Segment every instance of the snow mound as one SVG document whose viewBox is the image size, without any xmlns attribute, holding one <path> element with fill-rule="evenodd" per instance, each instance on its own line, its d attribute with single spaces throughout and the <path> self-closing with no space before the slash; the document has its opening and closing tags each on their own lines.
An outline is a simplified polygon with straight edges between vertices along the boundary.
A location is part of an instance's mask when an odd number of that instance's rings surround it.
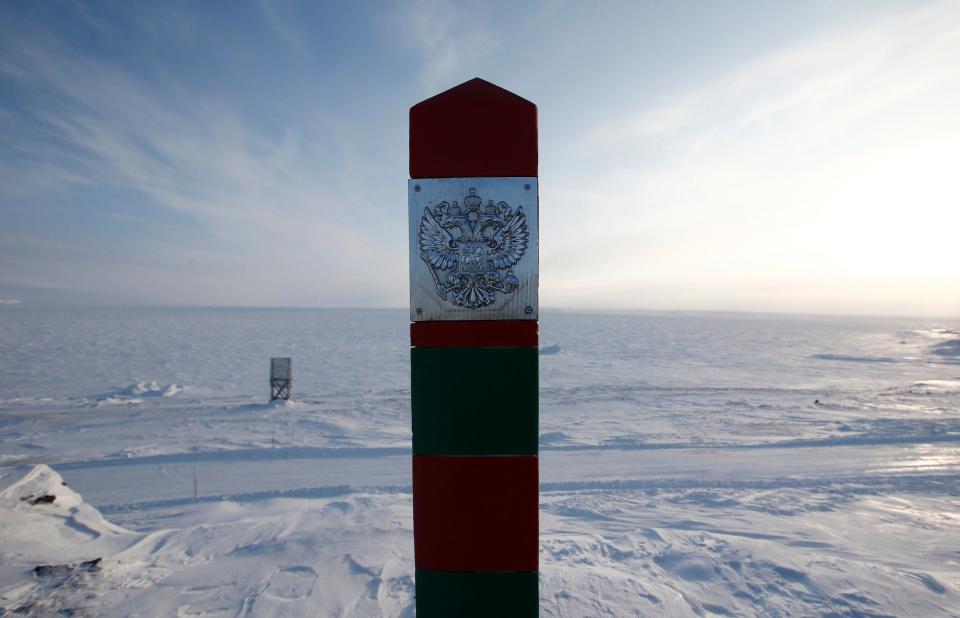
<svg viewBox="0 0 960 618">
<path fill-rule="evenodd" d="M 571 441 L 571 436 L 565 432 L 557 431 L 552 432 L 548 432 L 540 434 L 539 439 L 539 445 L 545 446 L 554 445 Z"/>
<path fill-rule="evenodd" d="M 935 345 L 931 349 L 931 353 L 943 357 L 960 360 L 960 338 L 956 338 L 941 342 Z"/>
<path fill-rule="evenodd" d="M 561 353 L 561 348 L 560 344 L 556 343 L 551 345 L 544 346 L 539 349 L 539 355 L 555 355 Z"/>
<path fill-rule="evenodd" d="M 97 509 L 85 503 L 79 494 L 66 485 L 59 474 L 45 464 L 27 469 L 21 468 L 16 471 L 27 472 L 0 491 L 0 616 L 6 612 L 48 615 L 57 610 L 72 610 L 83 606 L 83 601 L 98 575 L 102 556 L 112 555 L 136 542 L 141 536 L 108 522 Z M 15 476 L 15 471 L 3 478 L 4 482 Z"/>
<path fill-rule="evenodd" d="M 107 521 L 97 509 L 85 503 L 80 494 L 72 490 L 57 472 L 46 465 L 41 464 L 33 467 L 21 478 L 0 491 L 0 545 L 4 553 L 9 552 L 41 556 L 49 560 L 60 560 L 84 557 L 88 554 L 82 547 L 88 541 L 136 535 Z"/>
<path fill-rule="evenodd" d="M 228 615 L 412 616 L 413 612 L 412 510 L 409 494 L 340 496 L 314 500 L 274 499 L 239 502 L 227 500 L 177 507 L 178 512 L 187 509 L 183 527 L 136 534 L 107 521 L 47 465 L 0 471 L 0 616 L 22 614 L 35 616 Z"/>
<path fill-rule="evenodd" d="M 828 360 L 850 362 L 873 363 L 894 363 L 898 360 L 892 357 L 878 356 L 866 356 L 822 353 L 824 354 L 813 354 L 812 358 L 820 360 Z"/>
<path fill-rule="evenodd" d="M 911 331 L 913 334 L 930 338 L 938 339 L 951 338 L 960 336 L 960 331 L 954 329 L 942 328 L 931 328 L 929 329 L 920 329 Z"/>
<path fill-rule="evenodd" d="M 960 392 L 960 379 L 954 380 L 926 380 L 913 383 L 907 392 L 917 394 L 938 394 L 952 392 Z"/>
<path fill-rule="evenodd" d="M 96 397 L 98 405 L 121 405 L 142 402 L 144 398 L 163 397 L 170 397 L 183 392 L 184 386 L 173 383 L 167 384 L 155 381 L 141 381 L 123 387 L 110 390 L 100 394 Z"/>
</svg>

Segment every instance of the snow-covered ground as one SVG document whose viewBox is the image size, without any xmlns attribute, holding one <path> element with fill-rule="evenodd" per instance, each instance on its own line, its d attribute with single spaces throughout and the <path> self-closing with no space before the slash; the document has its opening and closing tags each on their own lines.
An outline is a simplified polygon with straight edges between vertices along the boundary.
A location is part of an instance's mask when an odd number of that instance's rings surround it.
<svg viewBox="0 0 960 618">
<path fill-rule="evenodd" d="M 588 315 L 545 311 L 541 331 L 541 614 L 547 616 L 957 616 L 960 607 L 960 323 L 915 319 L 853 319 L 731 314 L 644 313 Z M 0 310 L 0 613 L 167 616 L 269 615 L 413 616 L 408 327 L 404 311 L 179 309 L 35 310 L 20 306 Z M 295 402 L 266 404 L 268 357 L 293 356 Z"/>
</svg>

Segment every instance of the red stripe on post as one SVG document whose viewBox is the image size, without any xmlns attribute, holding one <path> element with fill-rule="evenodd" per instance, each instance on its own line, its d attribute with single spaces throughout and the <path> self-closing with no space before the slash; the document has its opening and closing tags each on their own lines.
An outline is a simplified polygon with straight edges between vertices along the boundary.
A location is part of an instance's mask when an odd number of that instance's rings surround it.
<svg viewBox="0 0 960 618">
<path fill-rule="evenodd" d="M 538 566 L 538 459 L 534 456 L 512 457 L 474 457 L 413 456 L 415 568 L 439 571 L 536 571 Z"/>
<path fill-rule="evenodd" d="M 416 322 L 411 323 L 411 346 L 416 347 L 444 348 L 461 347 L 479 348 L 486 347 L 538 347 L 538 320 L 492 320 L 490 321 L 450 321 Z"/>
<path fill-rule="evenodd" d="M 507 90 L 479 78 L 475 78 L 411 107 L 410 113 L 410 175 L 412 179 L 427 178 L 538 176 L 537 125 L 537 109 L 535 104 Z"/>
</svg>

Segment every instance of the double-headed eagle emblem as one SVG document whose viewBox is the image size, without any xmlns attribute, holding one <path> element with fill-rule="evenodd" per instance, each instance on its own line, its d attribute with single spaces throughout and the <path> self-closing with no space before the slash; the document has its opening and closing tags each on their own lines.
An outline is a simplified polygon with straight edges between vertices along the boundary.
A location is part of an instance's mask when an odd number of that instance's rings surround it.
<svg viewBox="0 0 960 618">
<path fill-rule="evenodd" d="M 440 297 L 464 308 L 475 309 L 491 304 L 496 300 L 495 292 L 511 294 L 519 287 L 519 280 L 510 269 L 520 261 L 528 249 L 529 233 L 526 219 L 521 206 L 514 210 L 504 201 L 495 204 L 491 199 L 484 207 L 481 198 L 472 187 L 464 198 L 462 208 L 455 200 L 452 205 L 445 201 L 432 208 L 426 207 L 420 222 L 419 235 L 420 258 L 428 265 Z"/>
</svg>

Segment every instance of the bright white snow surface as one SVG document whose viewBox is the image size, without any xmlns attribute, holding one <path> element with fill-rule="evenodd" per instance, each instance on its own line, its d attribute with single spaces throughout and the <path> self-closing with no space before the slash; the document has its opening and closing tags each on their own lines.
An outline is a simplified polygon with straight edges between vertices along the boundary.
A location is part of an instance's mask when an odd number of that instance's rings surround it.
<svg viewBox="0 0 960 618">
<path fill-rule="evenodd" d="M 0 308 L 0 615 L 281 616 L 412 616 L 414 582 L 411 505 L 408 323 L 405 311 L 168 309 L 38 310 L 20 305 Z M 958 616 L 960 607 L 960 324 L 931 320 L 827 318 L 734 314 L 643 313 L 588 315 L 546 311 L 541 326 L 541 612 L 543 616 Z M 266 404 L 269 356 L 293 356 L 295 402 Z"/>
</svg>

